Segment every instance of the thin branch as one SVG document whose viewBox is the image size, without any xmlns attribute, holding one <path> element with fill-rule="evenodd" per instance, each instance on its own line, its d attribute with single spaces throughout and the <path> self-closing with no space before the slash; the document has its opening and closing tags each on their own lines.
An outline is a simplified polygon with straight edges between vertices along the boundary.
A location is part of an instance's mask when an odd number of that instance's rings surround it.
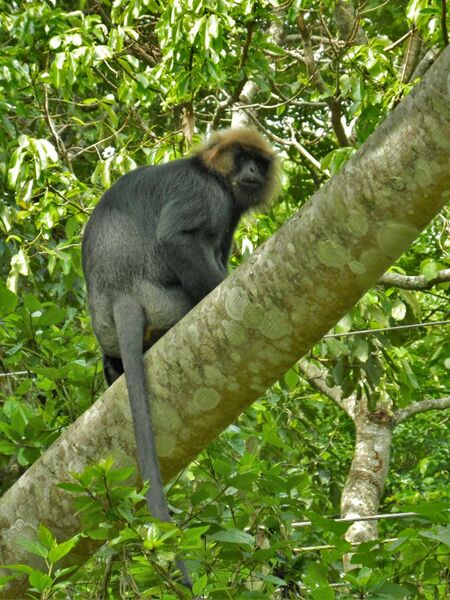
<svg viewBox="0 0 450 600">
<path fill-rule="evenodd" d="M 304 358 L 297 363 L 298 369 L 303 376 L 310 384 L 314 388 L 334 402 L 339 406 L 353 419 L 356 400 L 356 397 L 353 393 L 350 397 L 344 398 L 342 396 L 342 390 L 337 386 L 331 387 L 326 382 L 326 372 L 315 365 L 311 362 Z"/>
<path fill-rule="evenodd" d="M 43 88 L 44 90 L 44 118 L 47 123 L 58 150 L 63 157 L 68 168 L 71 173 L 73 173 L 73 170 L 70 157 L 69 156 L 66 148 L 63 141 L 60 136 L 56 130 L 54 123 L 49 111 L 48 86 L 44 84 Z"/>
<path fill-rule="evenodd" d="M 427 399 L 413 403 L 403 409 L 396 411 L 393 416 L 395 425 L 397 425 L 407 419 L 417 414 L 431 410 L 442 410 L 450 408 L 450 396 L 437 399 Z"/>
<path fill-rule="evenodd" d="M 128 50 L 137 57 L 141 59 L 144 63 L 151 67 L 156 66 L 157 62 L 150 54 L 148 54 L 140 44 L 131 38 L 127 36 L 127 40 L 129 44 L 127 50 Z"/>
<path fill-rule="evenodd" d="M 402 67 L 400 77 L 400 81 L 403 83 L 408 83 L 411 79 L 411 77 L 419 62 L 423 40 L 420 32 L 415 28 L 409 38 L 407 48 Z"/>
<path fill-rule="evenodd" d="M 436 60 L 440 54 L 439 49 L 435 48 L 431 48 L 431 49 L 427 51 L 425 55 L 420 61 L 413 73 L 409 81 L 414 81 L 418 78 L 422 78 L 428 70 Z"/>
<path fill-rule="evenodd" d="M 377 520 L 422 517 L 419 513 L 413 512 L 400 512 L 398 513 L 393 513 L 381 514 L 362 516 L 348 517 L 329 519 L 331 521 L 339 523 L 340 522 L 347 522 L 351 523 L 355 522 L 372 521 Z M 313 523 L 310 521 L 301 521 L 299 522 L 293 522 L 291 527 L 299 528 L 311 526 Z"/>
<path fill-rule="evenodd" d="M 73 159 L 75 159 L 79 156 L 86 152 L 91 151 L 93 148 L 100 155 L 100 149 L 101 145 L 113 138 L 117 136 L 126 126 L 128 122 L 128 115 L 123 124 L 119 129 L 108 136 L 84 148 L 83 148 L 73 155 Z"/>
<path fill-rule="evenodd" d="M 323 335 L 323 339 L 331 338 L 335 338 L 346 337 L 356 335 L 365 335 L 377 333 L 382 333 L 391 331 L 412 329 L 424 327 L 441 326 L 450 324 L 450 320 L 444 320 L 442 321 L 427 322 L 421 323 L 417 323 L 406 325 L 401 325 L 389 327 L 381 328 L 369 329 L 361 330 L 357 330 L 346 332 L 330 334 Z"/>
<path fill-rule="evenodd" d="M 244 100 L 240 98 L 248 79 L 248 78 L 245 74 L 238 83 L 234 91 L 225 101 L 218 103 L 211 122 L 211 130 L 216 130 L 219 126 L 222 119 L 223 115 L 227 109 L 237 103 L 240 99 L 244 102 Z M 247 31 L 246 38 L 239 66 L 239 71 L 243 70 L 248 60 L 249 51 L 254 31 L 254 22 L 250 22 L 247 26 Z M 243 110 L 245 107 L 239 106 L 236 110 Z"/>
<path fill-rule="evenodd" d="M 254 22 L 252 21 L 247 24 L 247 31 L 245 43 L 243 48 L 240 62 L 239 66 L 239 70 L 242 70 L 248 61 L 249 51 L 253 35 L 254 27 Z M 240 93 L 236 92 L 238 98 Z"/>
<path fill-rule="evenodd" d="M 311 546 L 295 547 L 291 550 L 296 553 L 309 552 L 316 552 L 326 550 L 331 550 L 336 549 L 336 545 L 322 544 L 324 545 Z M 388 538 L 381 540 L 377 540 L 378 544 L 392 543 L 398 541 L 398 538 Z M 350 542 L 351 546 L 355 547 L 359 546 L 362 542 Z M 334 587 L 338 587 L 338 586 L 342 587 L 347 584 L 335 584 Z M 308 586 L 303 586 L 306 588 Z"/>
<path fill-rule="evenodd" d="M 397 40 L 388 46 L 385 47 L 385 51 L 390 51 L 392 50 L 399 45 L 408 38 L 410 37 L 413 32 L 413 30 L 411 29 Z"/>
<path fill-rule="evenodd" d="M 379 5 L 360 11 L 359 15 L 364 15 L 368 14 L 372 12 L 379 11 L 383 6 L 387 5 L 390 1 L 391 0 L 386 0 Z"/>
<path fill-rule="evenodd" d="M 263 130 L 267 137 L 278 143 L 282 146 L 289 146 L 293 147 L 303 156 L 316 168 L 321 172 L 328 174 L 328 171 L 323 169 L 319 161 L 312 156 L 295 138 L 295 136 L 293 132 L 290 139 L 285 138 L 281 138 L 269 131 L 265 128 L 258 122 L 259 127 Z"/>
<path fill-rule="evenodd" d="M 129 45 L 125 50 L 125 51 L 133 54 L 143 61 L 143 62 L 151 67 L 156 66 L 157 62 L 155 58 L 146 51 L 141 44 L 128 35 L 125 35 L 125 38 Z M 114 25 L 108 12 L 101 7 L 99 7 L 99 12 L 109 29 L 113 29 Z"/>
<path fill-rule="evenodd" d="M 27 376 L 33 377 L 33 374 L 29 371 L 23 370 L 25 371 L 8 372 L 0 373 L 0 378 L 16 377 Z"/>
<path fill-rule="evenodd" d="M 450 282 L 450 269 L 446 269 L 438 272 L 437 276 L 431 280 L 426 279 L 424 276 L 409 276 L 403 275 L 393 272 L 388 272 L 383 275 L 378 282 L 378 285 L 385 287 L 393 287 L 410 290 L 427 290 L 438 284 L 443 283 Z"/>
<path fill-rule="evenodd" d="M 302 12 L 297 17 L 297 25 L 301 33 L 304 47 L 304 58 L 308 74 L 318 91 L 323 95 L 326 91 L 326 85 L 318 68 L 314 55 L 311 43 L 311 37 L 309 31 L 306 26 Z M 335 96 L 329 96 L 325 98 L 331 113 L 331 120 L 334 132 L 341 147 L 350 146 L 349 142 L 342 123 L 341 107 L 339 99 Z"/>
</svg>

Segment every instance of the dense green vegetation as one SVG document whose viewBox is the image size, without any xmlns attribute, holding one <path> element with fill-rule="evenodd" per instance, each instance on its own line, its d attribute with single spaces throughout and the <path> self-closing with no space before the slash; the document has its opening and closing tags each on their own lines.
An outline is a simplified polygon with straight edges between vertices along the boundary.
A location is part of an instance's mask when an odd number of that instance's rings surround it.
<svg viewBox="0 0 450 600">
<path fill-rule="evenodd" d="M 0 490 L 2 494 L 104 390 L 100 357 L 87 315 L 80 259 L 80 236 L 85 222 L 106 186 L 136 165 L 166 161 L 185 153 L 212 128 L 229 127 L 233 113 L 242 107 L 242 90 L 249 79 L 256 84 L 255 95 L 248 100 L 252 119 L 281 153 L 284 168 L 282 196 L 266 215 L 251 215 L 239 229 L 232 259 L 233 269 L 303 204 L 337 170 L 420 79 L 424 56 L 436 56 L 448 43 L 446 0 L 339 2 L 302 0 L 282 3 L 250 0 L 114 0 L 0 0 L 0 425 Z M 126 484 L 128 473 L 107 462 L 75 476 L 70 489 L 86 520 L 82 534 L 109 542 L 79 570 L 60 571 L 59 560 L 77 543 L 75 538 L 58 545 L 45 527 L 29 550 L 46 558 L 47 568 L 40 572 L 26 565 L 16 568 L 29 574 L 31 598 L 173 598 L 190 596 L 172 580 L 169 564 L 177 544 L 182 548 L 194 580 L 194 592 L 209 598 L 331 598 L 447 598 L 450 594 L 450 547 L 449 498 L 450 431 L 448 411 L 427 411 L 404 422 L 395 431 L 390 468 L 381 512 L 416 511 L 421 517 L 381 522 L 378 541 L 367 541 L 355 550 L 354 569 L 344 575 L 342 557 L 352 546 L 342 538 L 349 523 L 334 523 L 354 449 L 354 427 L 341 408 L 310 387 L 295 366 L 169 486 L 169 500 L 182 531 L 171 525 L 151 524 L 139 503 L 142 496 Z M 416 291 L 382 284 L 371 290 L 307 358 L 326 369 L 328 384 L 340 385 L 344 394 L 367 398 L 371 411 L 401 409 L 424 399 L 448 396 L 450 360 L 447 325 L 431 325 L 449 319 L 448 284 L 443 281 Z M 441 213 L 392 269 L 398 273 L 433 281 L 448 264 L 448 212 Z M 361 335 L 339 335 L 368 328 L 388 330 Z M 393 330 L 392 326 L 427 323 L 427 326 Z M 307 519 L 312 526 L 293 525 Z"/>
</svg>

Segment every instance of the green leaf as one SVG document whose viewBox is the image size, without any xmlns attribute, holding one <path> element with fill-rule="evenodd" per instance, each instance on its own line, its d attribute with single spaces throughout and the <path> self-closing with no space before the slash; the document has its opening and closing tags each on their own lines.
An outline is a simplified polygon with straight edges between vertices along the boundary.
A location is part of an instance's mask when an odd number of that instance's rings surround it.
<svg viewBox="0 0 450 600">
<path fill-rule="evenodd" d="M 18 149 L 13 152 L 9 166 L 8 175 L 8 183 L 11 188 L 15 187 L 18 181 L 22 166 L 25 155 L 22 149 Z"/>
<path fill-rule="evenodd" d="M 349 527 L 349 523 L 341 522 L 336 522 L 330 518 L 328 519 L 314 512 L 309 511 L 305 511 L 305 516 L 310 519 L 312 523 L 316 525 L 325 531 L 333 532 L 341 537 Z"/>
<path fill-rule="evenodd" d="M 422 536 L 431 539 L 436 540 L 450 547 L 450 525 L 445 526 L 438 526 L 437 528 L 427 531 L 421 531 L 420 534 Z"/>
<path fill-rule="evenodd" d="M 28 565 L 20 564 L 9 564 L 7 565 L 0 565 L 2 569 L 3 568 L 9 569 L 15 571 L 28 574 L 31 574 L 35 572 L 34 568 Z"/>
<path fill-rule="evenodd" d="M 29 576 L 29 580 L 31 585 L 35 587 L 39 592 L 43 592 L 52 586 L 52 578 L 47 574 L 36 570 L 31 574 Z"/>
<path fill-rule="evenodd" d="M 293 368 L 288 371 L 284 376 L 284 382 L 289 390 L 293 390 L 297 386 L 299 381 L 299 377 L 297 371 Z"/>
<path fill-rule="evenodd" d="M 193 591 L 194 596 L 198 596 L 202 594 L 206 587 L 206 585 L 208 580 L 208 576 L 206 574 L 198 578 L 193 584 L 192 593 Z"/>
<path fill-rule="evenodd" d="M 426 281 L 430 281 L 436 278 L 440 270 L 440 266 L 437 262 L 430 261 L 428 262 L 422 266 L 421 271 L 422 275 L 428 280 Z"/>
<path fill-rule="evenodd" d="M 324 564 L 314 563 L 310 563 L 306 569 L 306 574 L 304 578 L 305 584 L 309 586 L 313 590 L 318 587 L 324 587 L 328 586 L 328 567 Z"/>
<path fill-rule="evenodd" d="M 209 33 L 212 38 L 216 38 L 218 37 L 219 29 L 219 22 L 217 17 L 215 14 L 211 14 L 209 18 L 208 27 Z"/>
<path fill-rule="evenodd" d="M 16 308 L 17 304 L 17 296 L 13 292 L 8 289 L 0 282 L 0 315 L 6 315 L 11 312 Z"/>
<path fill-rule="evenodd" d="M 196 546 L 200 543 L 203 543 L 203 537 L 207 532 L 210 528 L 210 525 L 205 526 L 191 527 L 182 532 L 183 547 Z"/>
<path fill-rule="evenodd" d="M 83 486 L 77 483 L 59 483 L 55 486 L 67 492 L 71 492 L 75 494 L 85 494 L 87 489 Z"/>
<path fill-rule="evenodd" d="M 43 170 L 46 168 L 49 163 L 58 163 L 58 155 L 54 146 L 48 140 L 44 139 L 31 139 L 31 143 L 39 160 L 39 168 Z M 38 173 L 36 173 L 36 177 L 40 177 Z"/>
<path fill-rule="evenodd" d="M 367 362 L 369 355 L 369 345 L 367 341 L 362 339 L 358 339 L 355 351 L 354 352 L 355 356 L 359 360 L 364 363 Z"/>
<path fill-rule="evenodd" d="M 40 524 L 38 528 L 38 536 L 39 540 L 42 544 L 44 546 L 49 550 L 53 547 L 56 542 L 55 538 L 49 529 L 42 524 Z"/>
<path fill-rule="evenodd" d="M 403 320 L 406 315 L 406 306 L 401 300 L 397 299 L 394 303 L 393 308 L 392 306 L 391 313 L 393 318 L 398 321 Z"/>
<path fill-rule="evenodd" d="M 193 25 L 190 29 L 187 34 L 188 39 L 191 44 L 193 43 L 200 29 L 204 23 L 205 21 L 205 17 L 203 16 L 202 18 L 196 19 Z"/>
<path fill-rule="evenodd" d="M 24 538 L 19 540 L 20 545 L 33 554 L 45 558 L 48 556 L 48 549 L 41 543 L 35 540 L 32 540 Z"/>
<path fill-rule="evenodd" d="M 328 154 L 321 160 L 321 165 L 324 170 L 328 169 L 332 175 L 336 174 L 348 160 L 356 151 L 356 149 L 349 147 L 335 149 Z"/>
<path fill-rule="evenodd" d="M 409 598 L 411 595 L 410 590 L 400 585 L 394 583 L 386 582 L 381 585 L 381 587 L 376 588 L 376 594 L 377 598 L 383 599 L 390 600 Z"/>
<path fill-rule="evenodd" d="M 10 442 L 4 440 L 0 440 L 0 454 L 8 455 L 12 455 L 15 454 L 16 450 L 17 450 L 16 445 Z"/>
<path fill-rule="evenodd" d="M 24 276 L 29 276 L 29 263 L 27 255 L 26 256 L 25 251 L 22 247 L 17 253 L 12 256 L 11 261 L 11 271 L 13 271 Z"/>
<path fill-rule="evenodd" d="M 259 573 L 255 572 L 255 575 L 260 578 L 264 581 L 270 583 L 271 583 L 277 586 L 285 586 L 287 585 L 286 581 L 280 578 L 273 575 L 266 575 L 263 573 Z"/>
<path fill-rule="evenodd" d="M 349 312 L 336 324 L 335 329 L 336 333 L 344 333 L 349 332 L 352 328 L 353 321 L 352 316 Z"/>
<path fill-rule="evenodd" d="M 66 317 L 66 313 L 65 309 L 61 308 L 55 306 L 48 309 L 38 318 L 38 324 L 41 326 L 46 326 L 55 325 L 64 321 Z"/>
<path fill-rule="evenodd" d="M 30 313 L 33 313 L 41 310 L 42 305 L 38 298 L 34 295 L 30 293 L 25 295 L 23 299 L 24 303 L 25 306 Z"/>
<path fill-rule="evenodd" d="M 113 55 L 111 50 L 108 46 L 102 45 L 98 45 L 94 47 L 94 60 L 97 62 L 105 61 L 107 59 L 112 58 Z"/>
<path fill-rule="evenodd" d="M 246 545 L 253 547 L 255 541 L 253 536 L 240 530 L 231 528 L 225 530 L 219 531 L 207 537 L 210 539 L 222 542 L 225 542 L 233 544 Z"/>
<path fill-rule="evenodd" d="M 134 474 L 136 474 L 136 469 L 133 465 L 129 467 L 125 467 L 116 469 L 111 469 L 108 473 L 107 477 L 108 481 L 113 482 L 119 482 L 124 481 L 130 478 Z"/>
<path fill-rule="evenodd" d="M 74 537 L 70 539 L 57 545 L 51 549 L 48 555 L 48 559 L 52 564 L 55 563 L 70 552 L 76 545 L 80 539 L 78 537 Z"/>
</svg>

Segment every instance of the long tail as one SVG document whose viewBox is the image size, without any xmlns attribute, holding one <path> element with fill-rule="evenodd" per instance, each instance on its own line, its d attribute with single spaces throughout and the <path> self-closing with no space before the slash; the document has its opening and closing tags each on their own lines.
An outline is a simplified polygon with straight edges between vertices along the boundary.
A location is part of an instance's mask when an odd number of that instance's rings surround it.
<svg viewBox="0 0 450 600">
<path fill-rule="evenodd" d="M 147 388 L 143 358 L 143 341 L 145 318 L 143 309 L 135 299 L 129 296 L 123 296 L 114 304 L 114 318 L 125 375 L 134 428 L 136 439 L 139 467 L 142 479 L 151 481 L 146 497 L 148 508 L 152 515 L 162 521 L 170 522 L 171 520 L 165 496 L 155 442 L 155 438 Z M 183 561 L 177 559 L 176 563 L 183 576 L 183 583 L 191 589 L 192 584 L 185 565 Z"/>
</svg>

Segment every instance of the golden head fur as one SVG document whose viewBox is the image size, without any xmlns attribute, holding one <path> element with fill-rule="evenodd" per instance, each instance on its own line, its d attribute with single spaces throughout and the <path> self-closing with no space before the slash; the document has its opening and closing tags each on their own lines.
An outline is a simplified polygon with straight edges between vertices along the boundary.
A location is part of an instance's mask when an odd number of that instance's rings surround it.
<svg viewBox="0 0 450 600">
<path fill-rule="evenodd" d="M 250 128 L 236 128 L 215 132 L 211 137 L 196 153 L 208 169 L 221 175 L 229 181 L 235 169 L 235 155 L 238 150 L 246 151 L 260 156 L 268 161 L 268 167 L 265 184 L 261 194 L 261 203 L 265 203 L 271 200 L 279 190 L 279 164 L 276 153 L 268 142 L 257 130 Z"/>
</svg>

